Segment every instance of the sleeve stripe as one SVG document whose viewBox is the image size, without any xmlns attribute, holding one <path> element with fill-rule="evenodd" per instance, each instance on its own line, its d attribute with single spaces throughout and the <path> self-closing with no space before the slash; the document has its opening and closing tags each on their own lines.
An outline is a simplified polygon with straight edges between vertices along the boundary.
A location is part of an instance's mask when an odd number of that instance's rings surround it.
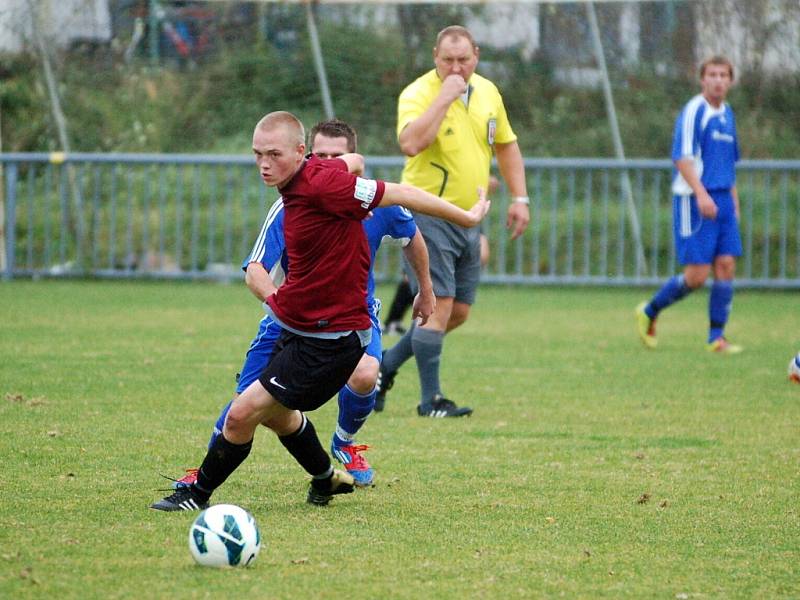
<svg viewBox="0 0 800 600">
<path fill-rule="evenodd" d="M 283 208 L 283 202 L 281 197 L 272 206 L 269 211 L 256 241 L 252 249 L 247 262 L 261 262 L 266 252 L 266 241 L 268 229 L 275 219 L 278 214 Z"/>
<path fill-rule="evenodd" d="M 700 107 L 703 103 L 703 97 L 698 95 L 689 102 L 684 110 L 682 128 L 682 136 L 681 155 L 685 157 L 694 155 L 694 125 L 697 113 Z"/>
</svg>

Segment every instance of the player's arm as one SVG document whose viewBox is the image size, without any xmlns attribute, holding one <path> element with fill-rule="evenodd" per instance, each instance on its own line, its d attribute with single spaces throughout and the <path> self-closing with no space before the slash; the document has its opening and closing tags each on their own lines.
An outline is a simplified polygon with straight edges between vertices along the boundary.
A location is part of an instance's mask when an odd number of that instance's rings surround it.
<svg viewBox="0 0 800 600">
<path fill-rule="evenodd" d="M 504 144 L 495 143 L 495 154 L 501 174 L 507 185 L 512 198 L 508 210 L 506 227 L 511 230 L 511 240 L 516 239 L 524 232 L 530 220 L 528 200 L 523 158 L 517 141 Z"/>
<path fill-rule="evenodd" d="M 412 317 L 420 319 L 420 324 L 424 325 L 435 309 L 436 302 L 429 270 L 429 258 L 426 244 L 421 233 L 418 229 L 413 238 L 403 249 L 404 254 L 414 272 L 419 285 L 419 291 L 414 299 Z"/>
<path fill-rule="evenodd" d="M 347 153 L 338 157 L 338 159 L 343 160 L 347 165 L 348 171 L 353 174 L 360 176 L 364 173 L 365 162 L 362 155 L 355 153 Z"/>
<path fill-rule="evenodd" d="M 442 83 L 440 92 L 427 109 L 418 117 L 407 124 L 400 134 L 398 139 L 402 152 L 408 156 L 415 156 L 424 150 L 434 142 L 442 122 L 451 104 L 467 90 L 467 84 L 461 75 L 449 75 Z"/>
<path fill-rule="evenodd" d="M 245 277 L 245 281 L 248 288 L 256 298 L 263 302 L 278 289 L 268 272 L 260 262 L 252 262 L 247 265 Z"/>
<path fill-rule="evenodd" d="M 729 190 L 734 201 L 735 215 L 738 222 L 740 219 L 740 204 L 739 200 L 738 191 L 735 185 Z"/>
<path fill-rule="evenodd" d="M 430 193 L 408 184 L 385 182 L 385 190 L 378 206 L 400 205 L 412 211 L 444 219 L 464 227 L 472 227 L 478 225 L 489 210 L 490 203 L 486 198 L 485 190 L 478 188 L 478 200 L 470 210 L 466 211 Z"/>
<path fill-rule="evenodd" d="M 675 161 L 676 168 L 692 190 L 697 200 L 698 208 L 702 215 L 710 219 L 715 219 L 717 212 L 717 206 L 704 187 L 696 170 L 693 157 L 684 157 Z"/>
</svg>

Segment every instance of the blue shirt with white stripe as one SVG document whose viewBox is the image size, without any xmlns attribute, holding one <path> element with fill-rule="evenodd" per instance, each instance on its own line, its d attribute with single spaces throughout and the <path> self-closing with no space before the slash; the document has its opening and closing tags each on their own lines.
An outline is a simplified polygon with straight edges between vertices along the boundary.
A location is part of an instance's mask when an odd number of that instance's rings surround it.
<svg viewBox="0 0 800 600">
<path fill-rule="evenodd" d="M 739 159 L 739 151 L 734 114 L 727 102 L 715 109 L 700 93 L 687 103 L 677 118 L 673 137 L 672 156 L 673 161 L 686 158 L 692 158 L 703 186 L 708 190 L 728 190 L 736 184 L 735 164 Z M 672 191 L 677 195 L 691 195 L 693 192 L 678 171 L 674 168 Z"/>
<path fill-rule="evenodd" d="M 373 309 L 375 285 L 373 271 L 375 256 L 383 238 L 388 237 L 401 241 L 404 245 L 414 237 L 417 229 L 411 213 L 400 205 L 374 209 L 372 216 L 362 221 L 370 250 L 370 266 L 367 291 L 367 305 Z M 280 197 L 271 207 L 263 224 L 258 237 L 250 253 L 242 264 L 242 269 L 246 271 L 248 265 L 252 262 L 260 262 L 276 284 L 280 284 L 289 267 L 286 255 L 283 225 L 284 221 L 283 201 Z"/>
</svg>

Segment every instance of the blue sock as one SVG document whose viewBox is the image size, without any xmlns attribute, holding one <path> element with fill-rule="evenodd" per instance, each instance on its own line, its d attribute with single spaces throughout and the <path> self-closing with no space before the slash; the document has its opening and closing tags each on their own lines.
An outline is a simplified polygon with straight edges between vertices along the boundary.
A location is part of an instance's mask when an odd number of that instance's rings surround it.
<svg viewBox="0 0 800 600">
<path fill-rule="evenodd" d="M 208 445 L 208 449 L 212 449 L 211 448 L 216 440 L 222 433 L 226 417 L 231 407 L 233 400 L 230 400 L 223 409 L 219 417 L 214 426 Z"/>
<path fill-rule="evenodd" d="M 412 338 L 416 329 L 416 320 L 413 320 L 408 330 L 393 347 L 389 348 L 383 353 L 382 362 L 382 366 L 385 371 L 389 373 L 395 372 L 413 355 Z"/>
<path fill-rule="evenodd" d="M 355 435 L 362 426 L 375 405 L 376 392 L 374 388 L 369 394 L 363 395 L 355 392 L 346 384 L 340 391 L 338 396 L 339 412 L 336 430 L 333 440 L 335 445 L 347 445 L 352 444 Z"/>
<path fill-rule="evenodd" d="M 683 274 L 671 277 L 654 296 L 645 308 L 645 313 L 652 319 L 656 318 L 659 312 L 676 302 L 680 300 L 693 291 L 685 282 Z"/>
<path fill-rule="evenodd" d="M 733 295 L 734 291 L 732 281 L 725 281 L 715 280 L 711 288 L 711 292 L 709 298 L 709 320 L 710 324 L 708 342 L 710 343 L 723 335 L 723 331 L 731 310 Z"/>
</svg>

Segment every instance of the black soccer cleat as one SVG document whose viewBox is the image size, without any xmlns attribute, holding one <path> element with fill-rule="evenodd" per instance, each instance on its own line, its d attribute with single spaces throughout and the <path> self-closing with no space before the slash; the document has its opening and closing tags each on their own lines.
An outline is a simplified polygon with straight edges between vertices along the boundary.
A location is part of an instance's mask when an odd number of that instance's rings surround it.
<svg viewBox="0 0 800 600">
<path fill-rule="evenodd" d="M 384 410 L 386 398 L 386 393 L 393 387 L 395 376 L 397 375 L 397 371 L 391 372 L 385 371 L 383 367 L 383 362 L 381 365 L 376 383 L 376 388 L 377 392 L 373 412 L 381 412 Z"/>
<path fill-rule="evenodd" d="M 435 418 L 457 417 L 468 416 L 472 414 L 473 409 L 468 407 L 458 407 L 454 402 L 439 395 L 434 397 L 430 407 L 425 408 L 421 405 L 418 405 L 417 410 L 419 416 Z"/>
<path fill-rule="evenodd" d="M 315 487 L 313 479 L 308 491 L 307 502 L 314 505 L 323 506 L 328 505 L 333 495 L 353 493 L 355 486 L 354 478 L 350 474 L 340 470 L 335 469 L 330 480 L 330 487 L 324 490 Z"/>
<path fill-rule="evenodd" d="M 179 488 L 172 494 L 153 504 L 149 507 L 152 509 L 170 512 L 175 511 L 193 511 L 202 510 L 208 507 L 208 499 L 203 500 L 192 486 L 188 486 Z"/>
</svg>

